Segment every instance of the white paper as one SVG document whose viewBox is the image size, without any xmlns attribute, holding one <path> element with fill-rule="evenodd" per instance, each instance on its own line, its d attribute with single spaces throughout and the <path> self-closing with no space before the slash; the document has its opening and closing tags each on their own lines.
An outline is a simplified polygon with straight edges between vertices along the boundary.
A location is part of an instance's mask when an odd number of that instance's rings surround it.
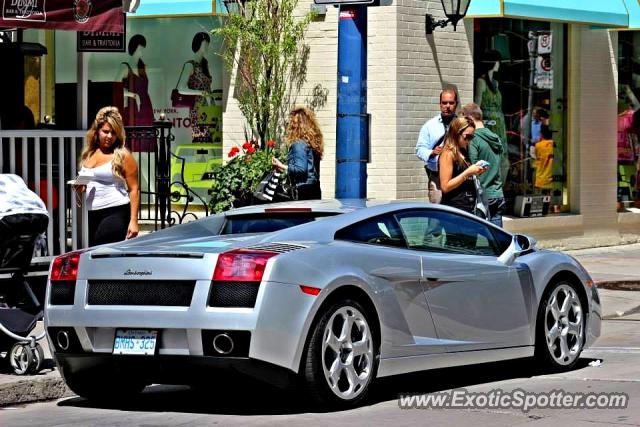
<svg viewBox="0 0 640 427">
<path fill-rule="evenodd" d="M 74 185 L 86 185 L 93 180 L 94 176 L 94 175 L 93 171 L 85 169 L 82 169 L 79 173 L 76 179 L 67 181 L 67 184 Z"/>
</svg>

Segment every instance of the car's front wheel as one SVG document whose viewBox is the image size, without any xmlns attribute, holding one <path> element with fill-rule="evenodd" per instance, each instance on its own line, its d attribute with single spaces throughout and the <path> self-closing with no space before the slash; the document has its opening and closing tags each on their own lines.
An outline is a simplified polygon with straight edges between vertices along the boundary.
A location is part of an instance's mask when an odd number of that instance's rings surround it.
<svg viewBox="0 0 640 427">
<path fill-rule="evenodd" d="M 565 281 L 559 281 L 546 290 L 538 310 L 537 323 L 535 357 L 542 366 L 556 371 L 567 370 L 576 364 L 583 349 L 586 323 L 584 308 L 575 285 Z"/>
<path fill-rule="evenodd" d="M 348 299 L 333 304 L 323 313 L 311 335 L 305 356 L 302 373 L 309 393 L 316 403 L 351 407 L 362 401 L 365 397 L 375 376 L 378 358 L 378 348 L 370 316 L 360 303 L 354 300 Z"/>
<path fill-rule="evenodd" d="M 128 376 L 110 375 L 105 374 L 95 375 L 86 372 L 78 373 L 62 372 L 65 382 L 70 390 L 79 396 L 94 401 L 105 401 L 112 402 L 123 401 L 136 395 L 143 391 L 146 385 L 143 381 L 131 380 Z"/>
</svg>

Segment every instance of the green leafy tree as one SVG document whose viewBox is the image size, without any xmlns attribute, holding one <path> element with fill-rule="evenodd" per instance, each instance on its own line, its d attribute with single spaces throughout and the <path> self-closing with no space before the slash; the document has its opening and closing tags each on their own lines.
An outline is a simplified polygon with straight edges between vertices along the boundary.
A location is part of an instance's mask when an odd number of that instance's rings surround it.
<svg viewBox="0 0 640 427">
<path fill-rule="evenodd" d="M 294 13 L 299 0 L 237 0 L 232 7 L 238 13 L 230 13 L 223 25 L 212 32 L 222 37 L 225 45 L 221 54 L 228 69 L 236 72 L 235 96 L 248 127 L 247 138 L 258 137 L 259 141 L 280 140 L 289 111 L 297 99 L 306 80 L 307 63 L 309 56 L 309 48 L 304 42 L 304 34 L 315 15 L 311 13 L 296 17 Z M 315 85 L 305 103 L 315 108 L 322 107 L 326 103 L 327 91 L 320 85 Z"/>
</svg>

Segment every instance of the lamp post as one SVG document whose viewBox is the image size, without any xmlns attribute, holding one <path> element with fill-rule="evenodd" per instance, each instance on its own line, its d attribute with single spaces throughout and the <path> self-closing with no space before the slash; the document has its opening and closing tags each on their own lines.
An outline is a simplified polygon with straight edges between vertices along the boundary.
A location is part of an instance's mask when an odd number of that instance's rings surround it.
<svg viewBox="0 0 640 427">
<path fill-rule="evenodd" d="M 465 17 L 470 4 L 471 0 L 441 0 L 442 5 L 446 19 L 436 21 L 432 14 L 425 14 L 425 28 L 426 34 L 432 34 L 434 29 L 438 27 L 445 28 L 448 23 L 452 23 L 454 31 L 456 31 L 456 27 L 458 22 Z"/>
</svg>

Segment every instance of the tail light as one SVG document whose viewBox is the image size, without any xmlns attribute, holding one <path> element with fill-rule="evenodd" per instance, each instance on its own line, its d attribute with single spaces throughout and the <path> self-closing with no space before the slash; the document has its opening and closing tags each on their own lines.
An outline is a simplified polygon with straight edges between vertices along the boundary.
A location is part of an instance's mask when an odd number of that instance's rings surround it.
<svg viewBox="0 0 640 427">
<path fill-rule="evenodd" d="M 213 281 L 242 282 L 261 282 L 263 277 L 264 272 L 268 260 L 279 254 L 276 252 L 240 249 L 223 253 L 219 255 L 213 277 Z"/>
<path fill-rule="evenodd" d="M 57 257 L 53 260 L 50 278 L 51 281 L 76 281 L 77 277 L 81 252 L 71 252 Z"/>
</svg>

